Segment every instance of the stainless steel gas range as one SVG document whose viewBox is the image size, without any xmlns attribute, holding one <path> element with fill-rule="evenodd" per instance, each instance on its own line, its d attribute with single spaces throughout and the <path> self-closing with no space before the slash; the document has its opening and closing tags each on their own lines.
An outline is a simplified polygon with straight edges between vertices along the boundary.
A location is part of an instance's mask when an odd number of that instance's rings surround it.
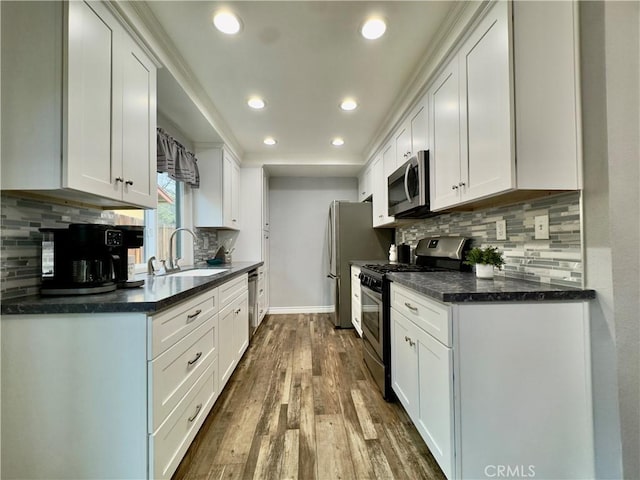
<svg viewBox="0 0 640 480">
<path fill-rule="evenodd" d="M 360 279 L 362 290 L 362 320 L 364 360 L 387 401 L 393 401 L 395 397 L 391 385 L 390 302 L 390 281 L 386 274 L 393 272 L 423 272 L 462 271 L 468 269 L 463 263 L 470 241 L 463 237 L 428 237 L 420 240 L 415 248 L 416 264 L 391 263 L 387 264 L 368 264 L 361 267 Z"/>
</svg>

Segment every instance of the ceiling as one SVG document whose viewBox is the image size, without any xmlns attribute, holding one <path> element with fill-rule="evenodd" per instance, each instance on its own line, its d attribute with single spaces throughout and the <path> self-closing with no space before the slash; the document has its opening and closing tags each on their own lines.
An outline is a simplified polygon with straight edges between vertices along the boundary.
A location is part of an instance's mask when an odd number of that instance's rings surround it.
<svg viewBox="0 0 640 480">
<path fill-rule="evenodd" d="M 247 162 L 281 165 L 280 171 L 310 171 L 308 165 L 342 166 L 344 172 L 355 173 L 398 118 L 399 113 L 416 92 L 408 87 L 416 82 L 416 75 L 432 51 L 435 43 L 459 3 L 447 1 L 392 1 L 388 2 L 348 1 L 219 2 L 205 1 L 148 1 L 145 5 L 147 19 L 156 24 L 156 31 L 171 48 L 186 72 L 191 94 L 184 93 L 184 80 L 178 82 L 168 69 L 160 69 L 158 80 L 158 108 L 194 142 L 224 141 Z M 241 18 L 242 30 L 238 35 L 230 36 L 218 32 L 212 25 L 213 13 L 225 6 Z M 384 17 L 388 23 L 385 35 L 377 40 L 366 40 L 358 33 L 363 21 L 373 14 Z M 261 112 L 250 109 L 246 102 L 252 94 L 265 98 L 266 106 Z M 355 112 L 340 111 L 339 104 L 345 96 L 355 98 L 359 105 Z M 208 106 L 214 113 L 214 121 L 207 121 L 195 103 Z M 335 147 L 329 142 L 337 135 L 345 140 L 343 147 Z M 262 143 L 265 136 L 273 136 L 279 143 L 270 147 Z"/>
</svg>

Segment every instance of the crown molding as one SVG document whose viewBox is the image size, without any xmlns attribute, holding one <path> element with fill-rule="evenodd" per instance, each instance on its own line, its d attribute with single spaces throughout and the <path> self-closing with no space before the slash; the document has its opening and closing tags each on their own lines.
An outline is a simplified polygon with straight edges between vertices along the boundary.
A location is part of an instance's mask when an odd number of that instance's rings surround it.
<svg viewBox="0 0 640 480">
<path fill-rule="evenodd" d="M 137 35 L 160 62 L 173 77 L 186 94 L 227 147 L 236 157 L 241 158 L 244 153 L 238 141 L 191 69 L 184 60 L 176 47 L 145 1 L 111 0 L 111 4 L 135 31 Z"/>
</svg>

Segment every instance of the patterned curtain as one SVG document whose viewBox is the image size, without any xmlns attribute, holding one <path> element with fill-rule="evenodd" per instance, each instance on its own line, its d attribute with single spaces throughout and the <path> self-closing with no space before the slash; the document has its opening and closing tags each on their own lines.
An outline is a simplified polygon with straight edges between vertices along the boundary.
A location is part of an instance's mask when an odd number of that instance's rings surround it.
<svg viewBox="0 0 640 480">
<path fill-rule="evenodd" d="M 194 154 L 186 150 L 184 146 L 168 134 L 161 128 L 157 127 L 157 170 L 160 174 L 166 172 L 173 179 L 177 181 L 182 181 L 188 184 L 193 188 L 199 188 L 199 173 L 196 159 Z"/>
</svg>

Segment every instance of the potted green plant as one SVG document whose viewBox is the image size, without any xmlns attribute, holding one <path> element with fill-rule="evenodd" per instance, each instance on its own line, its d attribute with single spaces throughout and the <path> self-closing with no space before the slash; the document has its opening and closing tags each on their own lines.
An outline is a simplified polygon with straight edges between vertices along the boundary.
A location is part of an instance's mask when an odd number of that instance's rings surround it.
<svg viewBox="0 0 640 480">
<path fill-rule="evenodd" d="M 502 269 L 502 267 L 505 263 L 501 252 L 498 251 L 497 247 L 490 246 L 483 249 L 476 247 L 471 249 L 467 254 L 465 264 L 475 266 L 476 276 L 479 278 L 493 278 L 494 274 L 494 268 Z"/>
</svg>

